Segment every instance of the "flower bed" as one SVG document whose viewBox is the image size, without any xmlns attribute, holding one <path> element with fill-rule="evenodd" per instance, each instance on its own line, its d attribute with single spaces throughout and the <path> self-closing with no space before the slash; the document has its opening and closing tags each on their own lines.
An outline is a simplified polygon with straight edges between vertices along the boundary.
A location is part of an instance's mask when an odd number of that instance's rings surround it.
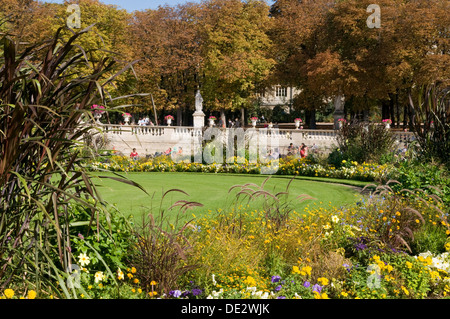
<svg viewBox="0 0 450 319">
<path fill-rule="evenodd" d="M 252 202 L 241 203 L 225 211 L 219 209 L 200 218 L 193 217 L 187 226 L 168 223 L 163 234 L 155 221 L 147 225 L 153 232 L 120 239 L 132 249 L 124 251 L 123 258 L 108 256 L 113 246 L 105 236 L 98 243 L 95 233 L 88 237 L 77 235 L 73 247 L 74 261 L 81 265 L 76 298 L 119 298 L 142 299 L 156 298 L 185 299 L 352 299 L 446 298 L 450 291 L 450 257 L 448 252 L 450 248 L 448 214 L 442 204 L 433 197 L 406 198 L 397 193 L 387 196 L 380 195 L 362 199 L 355 204 L 344 207 L 317 208 L 308 206 L 302 211 L 295 211 L 295 203 L 278 201 L 269 202 L 274 196 L 268 196 L 266 209 L 252 209 Z M 13 285 L 0 292 L 1 299 L 20 298 L 53 298 L 56 293 L 63 297 L 64 280 L 48 291 L 20 290 Z M 123 221 L 116 218 L 114 236 L 126 232 Z M 169 261 L 169 268 L 161 268 L 162 261 Z M 153 254 L 145 254 L 149 248 Z M 127 262 L 127 267 L 118 261 Z M 427 240 L 431 236 L 433 244 Z"/>
<path fill-rule="evenodd" d="M 130 161 L 128 157 L 122 157 L 114 156 L 108 163 L 96 162 L 91 163 L 89 167 L 93 170 L 103 169 L 120 172 L 189 172 L 222 173 L 255 174 L 261 174 L 263 167 L 272 167 L 276 169 L 276 175 L 293 175 L 357 180 L 366 181 L 383 181 L 387 180 L 394 170 L 389 164 L 380 165 L 376 164 L 351 162 L 347 165 L 337 169 L 332 165 L 313 164 L 304 159 L 291 158 L 281 159 L 278 161 L 271 161 L 266 164 L 258 163 L 252 163 L 245 159 L 233 158 L 232 163 L 221 164 L 221 163 L 206 164 L 174 161 L 168 156 L 156 158 L 152 160 Z"/>
</svg>

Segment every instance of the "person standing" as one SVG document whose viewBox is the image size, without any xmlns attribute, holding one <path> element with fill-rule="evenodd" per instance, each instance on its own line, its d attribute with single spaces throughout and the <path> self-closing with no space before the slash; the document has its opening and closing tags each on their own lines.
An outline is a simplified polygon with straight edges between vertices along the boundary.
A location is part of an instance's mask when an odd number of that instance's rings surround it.
<svg viewBox="0 0 450 319">
<path fill-rule="evenodd" d="M 304 158 L 308 156 L 308 148 L 303 142 L 300 149 L 300 154 L 301 158 Z"/>
</svg>

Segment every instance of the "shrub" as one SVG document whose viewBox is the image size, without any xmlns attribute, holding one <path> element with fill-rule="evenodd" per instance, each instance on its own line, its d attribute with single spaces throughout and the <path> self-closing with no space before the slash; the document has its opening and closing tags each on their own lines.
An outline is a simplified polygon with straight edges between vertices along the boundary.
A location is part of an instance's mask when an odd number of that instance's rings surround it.
<svg viewBox="0 0 450 319">
<path fill-rule="evenodd" d="M 337 158 L 342 157 L 342 159 L 347 161 L 368 162 L 379 162 L 382 156 L 392 151 L 395 140 L 391 131 L 390 130 L 386 130 L 384 126 L 373 123 L 365 123 L 354 121 L 349 123 L 345 123 L 337 133 L 336 137 L 340 154 L 333 152 L 330 161 L 336 162 Z"/>
</svg>

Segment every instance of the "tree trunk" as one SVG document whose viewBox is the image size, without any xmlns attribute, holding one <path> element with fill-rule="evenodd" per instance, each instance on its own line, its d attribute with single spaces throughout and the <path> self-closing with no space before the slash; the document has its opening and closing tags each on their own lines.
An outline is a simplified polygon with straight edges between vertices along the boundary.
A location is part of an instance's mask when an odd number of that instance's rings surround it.
<svg viewBox="0 0 450 319">
<path fill-rule="evenodd" d="M 395 96 L 395 103 L 397 115 L 396 127 L 399 128 L 400 126 L 400 108 L 398 100 L 399 102 L 399 94 L 397 89 Z"/>
<path fill-rule="evenodd" d="M 182 108 L 181 107 L 177 107 L 177 126 L 182 126 L 183 120 L 182 116 L 183 116 Z"/>
<path fill-rule="evenodd" d="M 240 123 L 241 121 L 241 126 L 244 127 L 245 121 L 245 110 L 242 106 L 241 111 L 241 118 Z"/>
</svg>

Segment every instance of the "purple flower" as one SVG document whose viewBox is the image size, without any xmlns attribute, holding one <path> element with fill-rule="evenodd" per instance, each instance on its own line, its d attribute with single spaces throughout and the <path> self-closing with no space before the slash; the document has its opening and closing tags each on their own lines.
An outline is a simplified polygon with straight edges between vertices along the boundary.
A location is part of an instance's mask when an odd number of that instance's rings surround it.
<svg viewBox="0 0 450 319">
<path fill-rule="evenodd" d="M 174 298 L 179 298 L 181 295 L 181 291 L 179 290 L 172 290 L 174 291 L 170 291 L 169 294 L 171 296 L 176 297 Z"/>
<path fill-rule="evenodd" d="M 309 281 L 305 281 L 303 285 L 304 287 L 309 288 L 311 284 L 310 283 Z"/>
<path fill-rule="evenodd" d="M 80 233 L 78 233 L 78 237 L 83 240 L 84 240 L 84 236 Z"/>
<path fill-rule="evenodd" d="M 360 243 L 356 245 L 356 249 L 357 251 L 366 249 L 367 247 L 368 246 L 362 243 Z"/>
<path fill-rule="evenodd" d="M 277 297 L 277 299 L 286 299 L 286 297 L 284 296 L 281 296 Z"/>
<path fill-rule="evenodd" d="M 195 296 L 202 294 L 202 290 L 200 289 L 192 289 L 192 295 Z"/>
<path fill-rule="evenodd" d="M 315 291 L 319 293 L 321 293 L 322 288 L 323 287 L 318 284 L 315 284 L 312 289 L 314 293 L 314 291 Z"/>
<path fill-rule="evenodd" d="M 283 288 L 281 287 L 283 286 L 279 285 L 275 288 L 275 292 L 276 290 L 277 292 L 281 290 Z"/>
<path fill-rule="evenodd" d="M 277 275 L 276 276 L 272 276 L 271 281 L 273 283 L 279 282 L 281 279 L 281 277 Z"/>
</svg>

